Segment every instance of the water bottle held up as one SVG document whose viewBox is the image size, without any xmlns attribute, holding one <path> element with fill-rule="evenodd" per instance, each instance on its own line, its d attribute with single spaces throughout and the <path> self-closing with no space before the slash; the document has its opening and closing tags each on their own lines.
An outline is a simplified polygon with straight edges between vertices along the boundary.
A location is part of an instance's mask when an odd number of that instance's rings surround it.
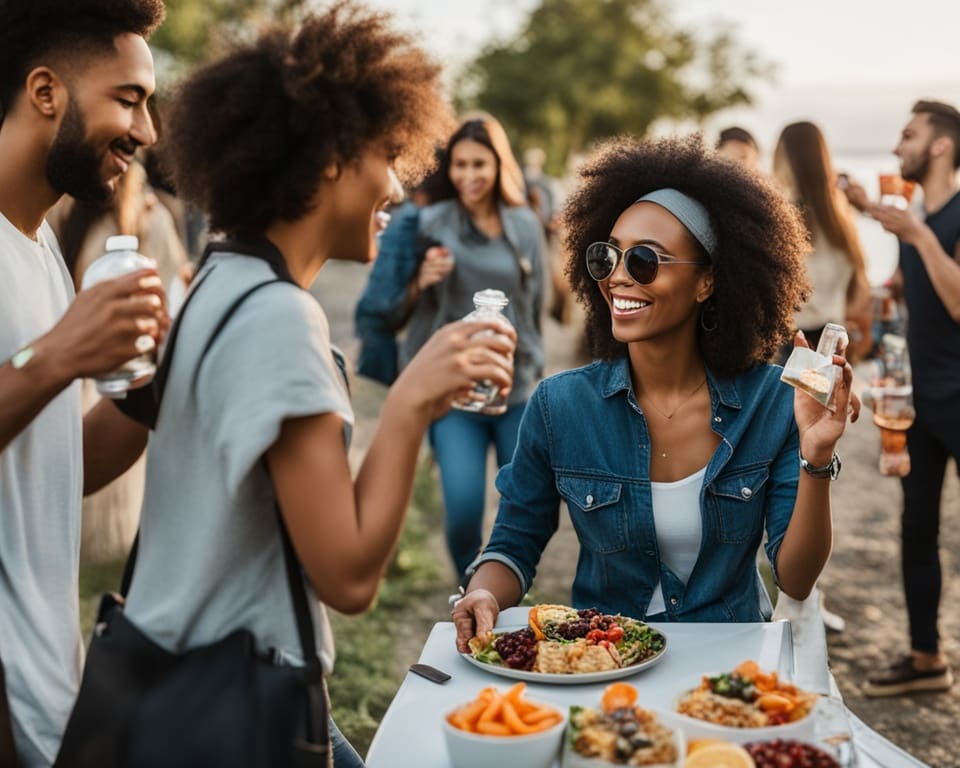
<svg viewBox="0 0 960 768">
<path fill-rule="evenodd" d="M 453 403 L 453 407 L 470 412 L 498 415 L 504 413 L 507 407 L 506 400 L 500 393 L 500 389 L 495 383 L 488 381 L 477 381 L 469 399 Z M 487 289 L 474 293 L 473 300 L 475 309 L 464 317 L 464 321 L 496 320 L 507 326 L 512 327 L 512 325 L 503 313 L 503 309 L 508 305 L 509 299 L 501 290 Z M 496 332 L 491 330 L 480 331 L 477 335 L 492 335 Z"/>
<path fill-rule="evenodd" d="M 144 269 L 156 267 L 154 262 L 138 252 L 139 242 L 136 236 L 119 235 L 106 238 L 106 254 L 93 262 L 84 273 L 81 290 L 87 289 L 101 282 Z M 138 338 L 138 349 L 143 347 L 143 353 L 133 358 L 116 370 L 95 379 L 97 391 L 104 397 L 124 398 L 129 390 L 145 386 L 151 382 L 155 373 L 155 342 L 148 334 Z"/>
</svg>

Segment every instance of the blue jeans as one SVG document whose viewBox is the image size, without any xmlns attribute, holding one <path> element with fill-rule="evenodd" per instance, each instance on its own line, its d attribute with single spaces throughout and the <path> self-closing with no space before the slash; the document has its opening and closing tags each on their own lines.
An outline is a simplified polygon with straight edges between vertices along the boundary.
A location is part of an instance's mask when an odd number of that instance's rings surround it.
<svg viewBox="0 0 960 768">
<path fill-rule="evenodd" d="M 491 442 L 495 447 L 498 466 L 502 466 L 511 460 L 516 445 L 518 431 L 525 404 L 518 404 L 509 407 L 503 415 L 495 416 L 452 410 L 445 416 L 432 424 L 429 433 L 430 442 L 440 472 L 445 512 L 445 531 L 448 548 L 459 579 L 463 579 L 466 569 L 479 553 L 482 543 L 482 526 L 485 501 L 487 452 Z"/>
<path fill-rule="evenodd" d="M 331 743 L 333 750 L 333 764 L 334 768 L 364 768 L 364 763 L 359 755 L 345 738 L 331 717 L 329 721 Z"/>
</svg>

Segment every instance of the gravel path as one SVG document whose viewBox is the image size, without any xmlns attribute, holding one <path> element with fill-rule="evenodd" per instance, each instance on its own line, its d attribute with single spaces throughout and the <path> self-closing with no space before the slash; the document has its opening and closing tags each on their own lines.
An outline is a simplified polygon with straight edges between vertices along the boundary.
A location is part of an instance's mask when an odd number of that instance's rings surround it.
<svg viewBox="0 0 960 768">
<path fill-rule="evenodd" d="M 835 539 L 833 556 L 821 580 L 828 607 L 846 618 L 846 632 L 828 637 L 832 669 L 849 708 L 876 730 L 935 768 L 960 768 L 958 728 L 960 721 L 960 685 L 947 694 L 928 694 L 880 700 L 866 698 L 861 691 L 867 675 L 904 651 L 908 643 L 899 561 L 899 523 L 901 496 L 899 481 L 878 475 L 879 433 L 868 417 L 849 427 L 840 445 L 844 473 L 834 486 Z M 960 552 L 960 527 L 956 526 L 960 505 L 960 488 L 955 467 L 950 467 L 942 505 L 941 543 L 945 588 L 941 603 L 941 633 L 946 651 L 960 671 L 960 611 L 957 607 L 958 566 L 954 553 Z M 350 355 L 354 353 L 352 311 L 368 269 L 361 265 L 330 263 L 324 269 L 314 291 L 328 313 L 333 339 Z M 546 550 L 535 589 L 538 600 L 567 602 L 579 545 L 567 520 Z M 407 640 L 398 652 L 402 666 L 414 662 L 433 622 L 446 615 L 446 598 L 455 585 L 440 531 L 433 540 L 436 556 L 446 564 L 446 576 L 429 605 L 420 606 L 409 631 L 396 633 Z M 351 462 L 356 466 L 370 438 L 385 390 L 377 385 L 357 377 L 353 393 L 357 419 Z M 577 342 L 575 330 L 545 320 L 548 373 L 572 366 Z M 491 484 L 487 502 L 487 526 L 493 521 L 496 497 Z"/>
</svg>

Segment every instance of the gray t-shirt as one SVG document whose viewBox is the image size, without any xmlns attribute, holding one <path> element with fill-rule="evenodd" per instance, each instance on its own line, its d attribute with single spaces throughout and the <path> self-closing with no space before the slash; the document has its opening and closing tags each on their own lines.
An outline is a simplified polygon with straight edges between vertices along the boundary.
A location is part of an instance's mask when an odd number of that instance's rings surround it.
<svg viewBox="0 0 960 768">
<path fill-rule="evenodd" d="M 78 580 L 82 487 L 82 423 L 79 381 L 67 386 L 0 454 L 0 656 L 4 665 L 17 747 L 25 768 L 52 764 L 79 685 L 83 648 L 79 625 Z M 51 228 L 44 223 L 36 242 L 25 236 L 0 213 L 0 361 L 6 362 L 22 347 L 45 334 L 61 319 L 75 293 Z"/>
<path fill-rule="evenodd" d="M 333 412 L 342 418 L 348 442 L 353 418 L 348 393 L 333 357 L 327 318 L 311 294 L 285 282 L 269 285 L 253 293 L 233 315 L 197 369 L 200 354 L 226 309 L 249 287 L 274 277 L 268 263 L 250 256 L 215 254 L 197 279 L 197 294 L 184 313 L 157 427 L 150 439 L 138 558 L 126 608 L 127 616 L 161 646 L 176 652 L 216 641 L 239 627 L 252 631 L 262 651 L 273 649 L 294 662 L 302 657 L 286 576 L 272 485 L 261 458 L 277 439 L 284 419 Z M 327 672 L 333 665 L 333 642 L 322 604 L 311 598 L 319 654 Z"/>
</svg>

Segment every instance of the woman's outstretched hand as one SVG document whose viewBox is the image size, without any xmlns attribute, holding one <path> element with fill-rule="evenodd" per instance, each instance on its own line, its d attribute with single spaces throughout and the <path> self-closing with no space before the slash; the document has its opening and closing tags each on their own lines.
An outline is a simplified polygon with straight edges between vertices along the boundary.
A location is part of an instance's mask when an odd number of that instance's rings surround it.
<svg viewBox="0 0 960 768">
<path fill-rule="evenodd" d="M 475 589 L 456 602 L 452 610 L 451 615 L 457 634 L 456 639 L 458 652 L 465 653 L 470 651 L 469 642 L 473 637 L 485 634 L 493 630 L 500 611 L 499 605 L 494 595 L 486 589 Z"/>
<path fill-rule="evenodd" d="M 502 395 L 506 396 L 512 387 L 513 369 L 513 358 L 516 346 L 516 331 L 508 325 L 493 321 L 460 321 L 449 324 L 436 331 L 405 368 L 393 386 L 391 391 L 404 397 L 415 408 L 424 410 L 431 421 L 445 414 L 454 401 L 469 399 L 476 382 L 489 382 L 498 387 Z"/>
<path fill-rule="evenodd" d="M 852 423 L 859 419 L 860 407 L 860 400 L 851 390 L 853 371 L 846 358 L 840 355 L 833 355 L 833 363 L 842 369 L 842 374 L 835 383 L 835 396 L 836 410 L 832 411 L 807 394 L 798 389 L 795 393 L 794 406 L 795 418 L 799 431 L 801 455 L 814 466 L 822 466 L 830 461 L 837 442 L 845 430 L 848 414 Z M 809 347 L 802 333 L 798 332 L 794 340 L 794 347 Z"/>
</svg>

